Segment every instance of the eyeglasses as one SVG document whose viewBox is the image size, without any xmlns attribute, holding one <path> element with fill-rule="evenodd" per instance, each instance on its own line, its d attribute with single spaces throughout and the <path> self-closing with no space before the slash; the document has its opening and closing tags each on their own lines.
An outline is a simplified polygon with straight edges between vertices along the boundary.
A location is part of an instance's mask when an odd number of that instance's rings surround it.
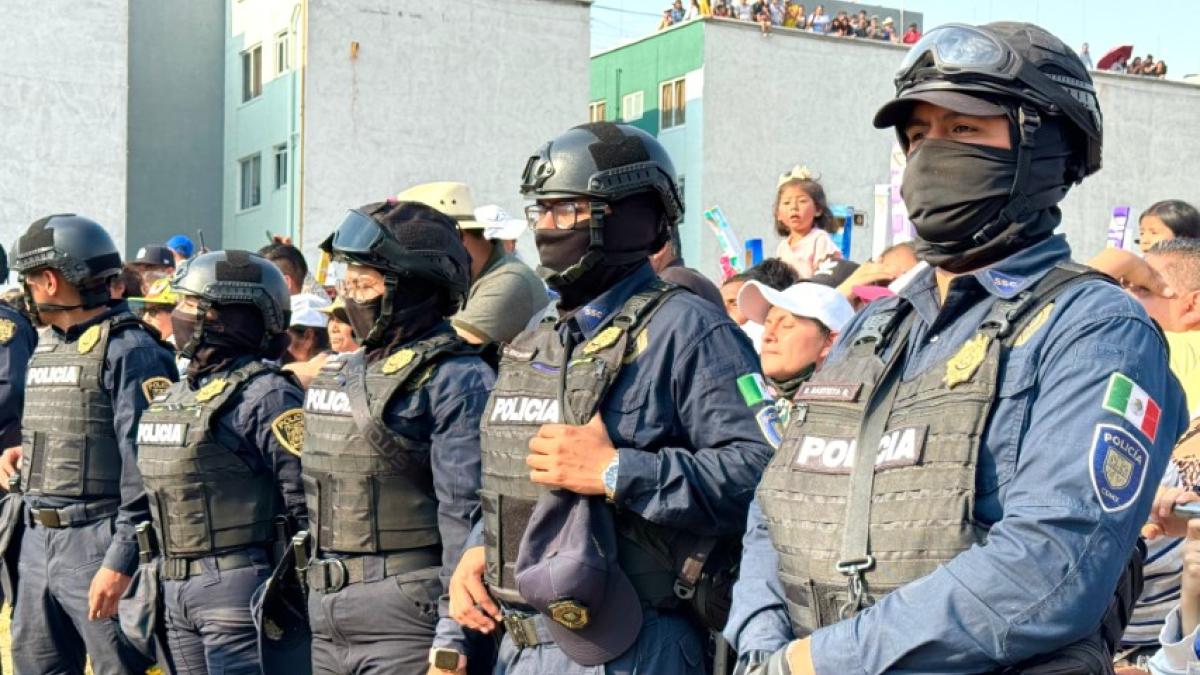
<svg viewBox="0 0 1200 675">
<path fill-rule="evenodd" d="M 591 202 L 581 203 L 574 201 L 558 201 L 548 205 L 538 204 L 532 204 L 525 207 L 525 212 L 528 225 L 532 230 L 545 229 L 554 229 L 565 230 L 574 229 L 581 219 L 580 214 L 584 215 L 584 220 L 590 219 L 592 208 L 598 205 Z M 547 215 L 552 215 L 552 220 L 547 220 Z"/>
<path fill-rule="evenodd" d="M 343 280 L 338 283 L 337 288 L 338 294 L 345 298 L 358 302 L 362 302 L 373 299 L 384 292 L 381 283 L 364 277 L 357 277 L 352 280 Z"/>
</svg>

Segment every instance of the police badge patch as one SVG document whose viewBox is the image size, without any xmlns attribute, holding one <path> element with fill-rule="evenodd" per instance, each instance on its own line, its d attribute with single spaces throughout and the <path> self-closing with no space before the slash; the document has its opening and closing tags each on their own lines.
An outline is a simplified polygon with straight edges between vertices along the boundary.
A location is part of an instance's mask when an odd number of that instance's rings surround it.
<svg viewBox="0 0 1200 675">
<path fill-rule="evenodd" d="M 11 319 L 0 319 L 0 344 L 6 344 L 12 340 L 16 332 L 16 325 Z"/>
<path fill-rule="evenodd" d="M 93 325 L 84 332 L 78 340 L 77 345 L 78 353 L 83 354 L 91 352 L 98 342 L 100 337 L 101 330 L 99 325 Z"/>
<path fill-rule="evenodd" d="M 969 339 L 947 364 L 944 383 L 948 389 L 952 389 L 958 385 L 969 381 L 973 376 L 985 359 L 990 341 L 989 337 L 980 333 Z"/>
<path fill-rule="evenodd" d="M 271 426 L 273 434 L 280 445 L 290 452 L 298 456 L 302 453 L 304 438 L 304 414 L 302 409 L 294 408 L 281 414 L 272 421 Z"/>
<path fill-rule="evenodd" d="M 141 386 L 143 392 L 148 402 L 152 402 L 167 391 L 170 387 L 172 383 L 168 378 L 159 376 L 146 379 Z"/>
<path fill-rule="evenodd" d="M 383 374 L 388 375 L 394 374 L 410 364 L 416 356 L 415 352 L 410 349 L 402 349 L 388 357 L 382 368 Z"/>
<path fill-rule="evenodd" d="M 1126 509 L 1136 501 L 1142 489 L 1149 461 L 1149 453 L 1142 444 L 1122 428 L 1114 425 L 1101 424 L 1096 427 L 1090 459 L 1090 471 L 1094 489 L 1104 511 L 1115 512 Z"/>
<path fill-rule="evenodd" d="M 210 381 L 201 388 L 197 393 L 195 397 L 198 402 L 205 402 L 215 397 L 224 391 L 227 385 L 227 381 L 221 378 L 217 378 Z"/>
</svg>

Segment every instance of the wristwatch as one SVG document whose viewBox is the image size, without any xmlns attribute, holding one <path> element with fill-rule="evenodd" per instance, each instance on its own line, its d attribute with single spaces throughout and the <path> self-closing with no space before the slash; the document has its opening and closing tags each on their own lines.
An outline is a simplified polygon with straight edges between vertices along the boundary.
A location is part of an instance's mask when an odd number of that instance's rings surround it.
<svg viewBox="0 0 1200 675">
<path fill-rule="evenodd" d="M 619 451 L 604 470 L 602 477 L 606 498 L 610 501 L 614 501 L 617 486 L 619 463 Z"/>
<path fill-rule="evenodd" d="M 435 668 L 446 671 L 455 672 L 458 668 L 461 655 L 457 650 L 446 648 L 431 648 L 429 656 L 429 663 Z"/>
</svg>

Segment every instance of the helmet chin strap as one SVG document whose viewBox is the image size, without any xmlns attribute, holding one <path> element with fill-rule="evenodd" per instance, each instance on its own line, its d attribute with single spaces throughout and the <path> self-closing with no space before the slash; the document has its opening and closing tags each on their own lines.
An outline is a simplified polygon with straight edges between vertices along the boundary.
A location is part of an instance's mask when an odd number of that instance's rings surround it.
<svg viewBox="0 0 1200 675">
<path fill-rule="evenodd" d="M 605 259 L 603 227 L 604 221 L 604 205 L 599 203 L 592 203 L 590 211 L 590 223 L 589 227 L 590 241 L 587 251 L 583 257 L 565 270 L 548 275 L 545 279 L 546 283 L 553 288 L 568 287 L 579 281 L 586 273 L 597 266 Z"/>
</svg>

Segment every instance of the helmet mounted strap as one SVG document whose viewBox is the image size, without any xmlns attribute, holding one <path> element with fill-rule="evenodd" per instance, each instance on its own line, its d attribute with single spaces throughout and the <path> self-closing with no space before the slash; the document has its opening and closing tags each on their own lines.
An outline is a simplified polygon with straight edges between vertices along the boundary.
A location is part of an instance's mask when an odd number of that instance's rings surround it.
<svg viewBox="0 0 1200 675">
<path fill-rule="evenodd" d="M 590 202 L 590 222 L 589 226 L 590 240 L 588 248 L 584 256 L 577 262 L 562 272 L 551 275 L 546 280 L 550 285 L 569 286 L 575 283 L 586 273 L 600 264 L 606 257 L 604 250 L 604 233 L 603 233 L 606 204 L 599 202 Z"/>
<path fill-rule="evenodd" d="M 993 221 L 982 228 L 972 236 L 973 246 L 982 246 L 996 237 L 1012 223 L 1025 216 L 1033 204 L 1025 191 L 1028 180 L 1036 135 L 1041 126 L 1041 118 L 1036 108 L 1027 103 L 1021 103 L 1016 112 L 1017 146 L 1017 167 L 1010 190 L 1008 202 Z"/>
</svg>

